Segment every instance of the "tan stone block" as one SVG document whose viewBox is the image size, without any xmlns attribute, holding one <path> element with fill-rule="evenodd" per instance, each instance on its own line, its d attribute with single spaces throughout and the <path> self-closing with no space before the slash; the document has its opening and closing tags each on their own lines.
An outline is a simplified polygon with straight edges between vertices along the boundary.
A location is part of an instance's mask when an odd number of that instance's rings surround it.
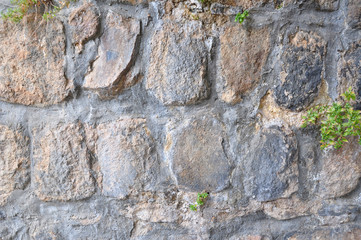
<svg viewBox="0 0 361 240">
<path fill-rule="evenodd" d="M 217 91 L 223 101 L 233 104 L 241 101 L 244 94 L 252 90 L 259 82 L 261 78 L 262 69 L 267 59 L 270 48 L 270 36 L 268 28 L 247 30 L 238 24 L 226 27 L 220 38 L 220 75 L 218 81 Z"/>
<path fill-rule="evenodd" d="M 54 19 L 47 22 L 42 20 L 42 16 L 38 15 L 29 15 L 24 19 L 24 23 L 14 25 L 5 21 L 0 28 L 0 99 L 4 101 L 26 105 L 33 105 L 44 106 L 58 103 L 64 100 L 73 88 L 73 83 L 67 80 L 64 73 L 65 41 L 65 36 L 63 26 L 60 20 Z"/>
<path fill-rule="evenodd" d="M 30 164 L 29 145 L 29 141 L 27 137 L 19 130 L 14 130 L 4 125 L 0 125 L 0 207 L 6 203 L 7 199 L 15 189 L 23 189 L 30 178 Z"/>
<path fill-rule="evenodd" d="M 91 196 L 95 190 L 93 177 L 91 175 L 90 163 L 88 151 L 84 140 L 82 126 L 78 123 L 59 123 L 56 127 L 46 126 L 42 128 L 33 129 L 33 152 L 34 166 L 32 179 L 35 192 L 39 199 L 46 201 L 57 201 L 80 200 Z"/>
</svg>

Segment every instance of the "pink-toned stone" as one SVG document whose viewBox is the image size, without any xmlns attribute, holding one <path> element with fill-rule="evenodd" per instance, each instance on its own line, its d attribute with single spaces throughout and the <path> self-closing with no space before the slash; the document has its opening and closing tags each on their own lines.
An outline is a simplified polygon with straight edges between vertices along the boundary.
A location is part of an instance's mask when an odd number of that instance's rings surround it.
<svg viewBox="0 0 361 240">
<path fill-rule="evenodd" d="M 11 194 L 15 189 L 23 189 L 30 178 L 30 165 L 29 146 L 29 142 L 27 137 L 19 130 L 14 130 L 4 125 L 0 125 L 0 206 L 4 205 Z"/>
<path fill-rule="evenodd" d="M 42 128 L 33 129 L 33 152 L 34 166 L 32 180 L 37 197 L 44 201 L 57 201 L 80 200 L 91 196 L 95 190 L 93 177 L 91 175 L 89 154 L 84 141 L 82 126 L 78 123 L 60 123 L 56 126 L 52 127 L 47 125 Z"/>
<path fill-rule="evenodd" d="M 220 37 L 220 73 L 218 83 L 217 91 L 223 101 L 232 104 L 240 102 L 242 99 L 243 95 L 252 90 L 260 81 L 263 67 L 267 59 L 270 48 L 270 36 L 268 28 L 248 30 L 238 25 L 228 25 Z"/>
<path fill-rule="evenodd" d="M 53 19 L 47 22 L 42 20 L 42 16 L 38 15 L 30 15 L 24 18 L 24 22 L 16 25 L 6 22 L 0 23 L 0 100 L 26 105 L 32 105 L 45 106 L 62 102 L 73 88 L 73 83 L 67 80 L 64 73 L 65 41 L 65 37 L 63 25 L 59 20 Z"/>
</svg>

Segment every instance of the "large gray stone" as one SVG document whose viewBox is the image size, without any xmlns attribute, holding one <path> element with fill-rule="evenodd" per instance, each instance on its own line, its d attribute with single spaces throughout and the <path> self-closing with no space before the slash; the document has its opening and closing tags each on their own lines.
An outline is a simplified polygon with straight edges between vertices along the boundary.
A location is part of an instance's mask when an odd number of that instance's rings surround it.
<svg viewBox="0 0 361 240">
<path fill-rule="evenodd" d="M 60 123 L 54 127 L 45 125 L 45 127 L 33 129 L 33 155 L 34 165 L 32 179 L 32 183 L 38 198 L 44 201 L 57 201 L 80 200 L 91 196 L 95 192 L 94 181 L 90 172 L 90 163 L 88 151 L 84 143 L 85 140 L 82 131 L 82 126 L 78 123 Z"/>
<path fill-rule="evenodd" d="M 114 12 L 109 11 L 106 17 L 105 29 L 100 41 L 100 45 L 98 49 L 98 57 L 94 62 L 91 69 L 85 77 L 83 87 L 86 89 L 92 90 L 98 93 L 101 98 L 108 98 L 115 95 L 124 89 L 133 85 L 137 81 L 130 70 L 135 60 L 137 52 L 137 45 L 140 32 L 140 21 L 133 18 L 126 18 Z"/>
<path fill-rule="evenodd" d="M 168 131 L 165 150 L 173 172 L 176 177 L 179 188 L 195 191 L 219 191 L 225 188 L 228 184 L 230 174 L 231 166 L 224 147 L 227 140 L 222 124 L 217 120 L 213 118 L 203 118 L 188 120 L 180 126 L 175 129 Z"/>
<path fill-rule="evenodd" d="M 260 81 L 263 67 L 267 59 L 270 48 L 270 34 L 268 28 L 248 30 L 239 26 L 240 25 L 228 25 L 220 37 L 220 61 L 219 63 L 220 73 L 217 85 L 217 91 L 223 101 L 233 104 L 241 101 L 244 94 L 252 90 Z"/>
<path fill-rule="evenodd" d="M 207 49 L 205 43 L 206 37 L 203 31 L 202 24 L 197 21 L 189 21 L 182 23 L 177 23 L 166 20 L 161 29 L 156 31 L 153 36 L 151 44 L 152 47 L 150 61 L 150 65 L 148 71 L 146 87 L 151 93 L 165 105 L 187 105 L 196 103 L 209 96 L 209 84 L 207 80 Z"/>
<path fill-rule="evenodd" d="M 250 145 L 252 147 L 249 151 L 248 155 L 245 157 L 243 169 L 244 187 L 247 195 L 253 197 L 259 201 L 268 201 L 288 197 L 298 190 L 297 142 L 291 131 L 289 130 L 284 131 L 277 126 L 272 126 L 263 130 L 254 137 Z"/>
<path fill-rule="evenodd" d="M 54 19 L 48 22 L 42 20 L 42 15 L 30 15 L 23 19 L 26 22 L 16 25 L 0 20 L 0 100 L 26 105 L 32 105 L 45 106 L 62 102 L 73 88 L 73 83 L 67 80 L 64 73 L 65 41 L 65 37 L 63 25 L 59 20 Z"/>
<path fill-rule="evenodd" d="M 18 129 L 14 130 L 4 125 L 0 125 L 0 206 L 5 204 L 8 198 L 15 189 L 23 189 L 30 180 L 30 159 L 29 142 L 28 138 L 24 135 L 22 131 Z"/>
<path fill-rule="evenodd" d="M 126 197 L 133 191 L 137 191 L 142 190 L 143 186 L 147 190 L 155 188 L 155 182 L 159 173 L 159 164 L 155 148 L 154 142 L 146 125 L 146 119 L 121 119 L 121 120 L 99 124 L 96 130 L 97 137 L 96 146 L 96 154 L 98 158 L 102 180 L 102 191 L 105 196 L 113 197 L 122 199 Z"/>
<path fill-rule="evenodd" d="M 275 89 L 274 94 L 277 104 L 293 111 L 299 111 L 308 106 L 316 98 L 321 82 L 324 65 L 323 61 L 326 53 L 326 43 L 320 36 L 313 32 L 298 31 L 296 34 L 288 36 L 289 41 L 283 50 L 281 57 L 281 70 L 279 78 L 279 84 Z"/>
</svg>

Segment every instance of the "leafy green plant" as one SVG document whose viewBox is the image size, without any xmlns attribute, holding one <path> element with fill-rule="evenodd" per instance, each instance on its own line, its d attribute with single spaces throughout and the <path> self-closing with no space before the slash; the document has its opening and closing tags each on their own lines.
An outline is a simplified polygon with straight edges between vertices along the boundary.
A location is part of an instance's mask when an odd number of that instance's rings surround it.
<svg viewBox="0 0 361 240">
<path fill-rule="evenodd" d="M 43 19 L 47 20 L 52 18 L 62 9 L 69 6 L 71 0 L 67 0 L 61 1 L 59 6 L 54 5 L 51 0 L 11 0 L 11 3 L 16 6 L 13 8 L 8 9 L 6 13 L 2 13 L 1 15 L 3 19 L 7 19 L 11 21 L 16 23 L 20 22 L 23 18 L 23 17 L 29 13 L 29 11 L 35 8 L 44 8 L 45 10 L 43 14 Z"/>
<path fill-rule="evenodd" d="M 245 19 L 249 14 L 250 13 L 246 10 L 244 11 L 242 12 L 244 13 L 237 13 L 235 18 L 235 22 L 239 22 L 241 25 Z"/>
<path fill-rule="evenodd" d="M 198 193 L 197 195 L 197 199 L 195 204 L 190 204 L 189 207 L 192 211 L 197 211 L 198 207 L 204 205 L 204 203 L 206 199 L 209 195 L 207 192 L 202 192 L 204 193 Z"/>
<path fill-rule="evenodd" d="M 331 105 L 320 105 L 313 108 L 307 111 L 307 115 L 303 117 L 303 123 L 301 127 L 303 128 L 309 125 L 320 125 L 321 137 L 321 149 L 324 149 L 329 146 L 332 146 L 336 149 L 341 148 L 345 142 L 348 142 L 347 137 L 350 136 L 361 136 L 361 115 L 359 110 L 354 110 L 351 104 L 357 98 L 351 87 L 342 95 L 341 94 L 342 100 L 341 102 L 335 102 Z M 361 138 L 359 138 L 359 143 L 361 146 Z"/>
</svg>

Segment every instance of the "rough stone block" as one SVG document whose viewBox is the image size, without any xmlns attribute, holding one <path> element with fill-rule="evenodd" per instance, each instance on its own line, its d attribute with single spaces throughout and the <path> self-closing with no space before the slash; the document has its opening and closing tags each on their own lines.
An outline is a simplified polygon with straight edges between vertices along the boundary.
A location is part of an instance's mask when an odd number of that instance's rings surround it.
<svg viewBox="0 0 361 240">
<path fill-rule="evenodd" d="M 29 141 L 20 130 L 13 130 L 8 127 L 4 125 L 0 125 L 0 206 L 4 205 L 12 192 L 16 189 L 23 189 L 30 179 L 30 170 Z"/>
<path fill-rule="evenodd" d="M 16 25 L 6 22 L 0 23 L 0 99 L 4 101 L 26 105 L 33 105 L 44 106 L 58 103 L 64 100 L 73 88 L 73 84 L 66 79 L 64 72 L 65 38 L 63 24 L 58 20 L 54 19 L 48 22 L 42 20 L 41 15 L 30 15 L 25 18 L 25 23 Z"/>
<path fill-rule="evenodd" d="M 206 46 L 204 42 L 206 39 L 200 22 L 194 21 L 189 21 L 181 23 L 166 21 L 160 30 L 156 31 L 152 39 L 152 47 L 147 79 L 146 88 L 152 93 L 165 105 L 187 105 L 196 103 L 208 97 L 209 93 L 209 84 L 207 80 L 207 58 L 208 54 Z"/>
<path fill-rule="evenodd" d="M 318 7 L 320 10 L 327 11 L 334 11 L 338 10 L 339 6 L 339 0 L 316 0 L 317 5 L 318 3 Z"/>
<path fill-rule="evenodd" d="M 349 0 L 348 3 L 348 10 L 346 19 L 348 24 L 351 28 L 357 29 L 361 29 L 361 2 L 358 0 Z"/>
<path fill-rule="evenodd" d="M 137 51 L 137 47 L 140 31 L 140 22 L 133 18 L 126 18 L 114 12 L 109 11 L 106 17 L 106 21 L 104 33 L 100 39 L 100 45 L 98 49 L 98 56 L 92 66 L 92 68 L 85 77 L 83 87 L 86 89 L 92 90 L 98 93 L 101 98 L 108 98 L 115 95 L 124 89 L 133 85 L 136 81 L 128 74 L 134 62 Z"/>
<path fill-rule="evenodd" d="M 170 165 L 173 172 L 176 177 L 179 187 L 185 189 L 195 191 L 219 191 L 227 187 L 229 179 L 231 167 L 230 163 L 225 151 L 224 146 L 226 140 L 226 136 L 223 127 L 219 121 L 213 118 L 204 118 L 200 119 L 190 120 L 180 126 L 168 132 L 167 141 L 165 148 Z"/>
<path fill-rule="evenodd" d="M 96 9 L 93 4 L 89 3 L 84 3 L 82 6 L 74 10 L 70 15 L 68 20 L 71 27 L 72 33 L 72 42 L 78 49 L 80 52 L 83 48 L 83 46 L 87 41 L 95 36 L 98 30 L 99 26 L 99 15 Z"/>
<path fill-rule="evenodd" d="M 361 101 L 361 39 L 360 41 L 352 43 L 348 49 L 344 53 L 340 59 L 338 65 L 338 75 L 339 85 L 338 90 L 339 94 L 343 94 L 350 86 L 356 91 L 357 95 L 357 100 L 360 102 L 356 104 L 357 108 L 361 109 L 360 99 Z"/>
<path fill-rule="evenodd" d="M 270 38 L 269 29 L 253 29 L 252 31 L 248 31 L 238 25 L 231 25 L 225 28 L 223 35 L 222 33 L 220 37 L 220 75 L 218 81 L 217 91 L 223 101 L 233 104 L 242 101 L 242 95 L 251 90 L 258 84 L 261 78 L 262 69 L 267 59 L 270 48 Z"/>
<path fill-rule="evenodd" d="M 288 44 L 284 48 L 281 57 L 281 70 L 279 78 L 279 83 L 274 92 L 275 99 L 278 104 L 283 107 L 295 111 L 299 111 L 308 106 L 316 97 L 321 84 L 322 76 L 324 65 L 324 59 L 326 52 L 326 42 L 314 32 L 300 31 L 293 35 L 287 36 L 289 40 Z"/>
<path fill-rule="evenodd" d="M 356 188 L 358 184 L 359 180 L 361 176 L 361 146 L 358 144 L 357 139 L 354 138 L 347 143 L 345 143 L 343 147 L 339 149 L 335 150 L 334 149 L 327 152 L 322 155 L 322 169 L 319 174 L 319 183 L 320 187 L 318 192 L 321 197 L 326 198 L 335 198 L 340 197 L 350 192 Z"/>
<path fill-rule="evenodd" d="M 245 158 L 244 167 L 244 187 L 247 194 L 259 201 L 268 201 L 288 197 L 298 190 L 297 142 L 291 131 L 289 130 L 284 131 L 277 126 L 271 126 L 256 135 L 250 145 L 254 148 L 249 149 L 249 153 Z"/>
<path fill-rule="evenodd" d="M 116 121 L 99 124 L 96 130 L 98 135 L 96 143 L 96 153 L 99 163 L 102 176 L 102 191 L 105 196 L 113 197 L 123 199 L 129 195 L 133 191 L 140 191 L 143 185 L 146 190 L 154 188 L 158 173 L 159 165 L 154 143 L 149 131 L 146 126 L 146 119 L 123 119 Z"/>
<path fill-rule="evenodd" d="M 91 196 L 94 192 L 94 181 L 91 175 L 90 170 L 89 156 L 88 151 L 84 143 L 83 130 L 80 124 L 76 123 L 60 123 L 54 127 L 46 126 L 42 128 L 33 129 L 33 152 L 34 166 L 32 178 L 32 182 L 35 189 L 35 192 L 39 199 L 45 201 L 57 201 L 80 200 Z"/>
</svg>

